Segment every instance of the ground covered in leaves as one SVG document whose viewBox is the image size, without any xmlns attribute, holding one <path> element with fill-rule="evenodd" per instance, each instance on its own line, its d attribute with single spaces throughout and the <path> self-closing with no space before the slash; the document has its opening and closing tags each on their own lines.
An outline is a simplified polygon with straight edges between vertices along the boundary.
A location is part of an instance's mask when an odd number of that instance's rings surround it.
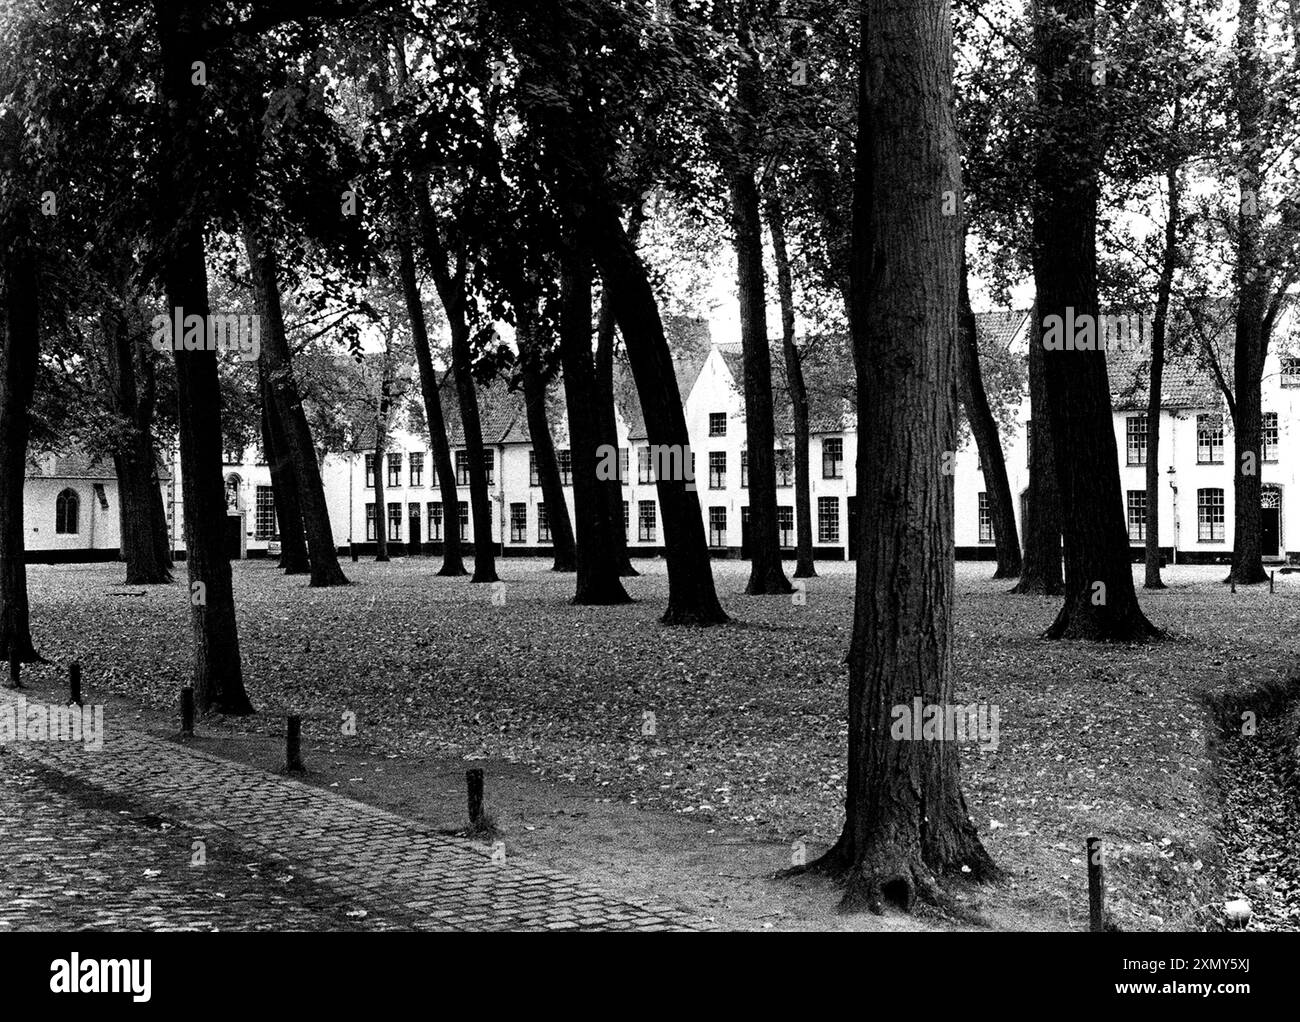
<svg viewBox="0 0 1300 1022">
<path fill-rule="evenodd" d="M 308 727 L 335 733 L 355 713 L 357 746 L 391 754 L 493 757 L 524 764 L 552 782 L 584 786 L 608 798 L 743 828 L 757 838 L 808 844 L 810 855 L 838 834 L 844 798 L 846 654 L 852 613 L 852 566 L 825 562 L 808 582 L 806 603 L 743 596 L 747 564 L 714 562 L 719 592 L 735 623 L 709 630 L 660 626 L 667 585 L 662 561 L 639 562 L 644 575 L 627 581 L 635 605 L 610 608 L 570 607 L 573 580 L 532 559 L 499 561 L 504 590 L 436 576 L 437 558 L 344 564 L 354 586 L 317 591 L 262 560 L 234 565 L 245 678 L 260 716 L 235 725 L 246 730 L 273 729 L 277 712 L 308 712 Z M 999 894 L 1016 910 L 1080 929 L 1087 921 L 1084 839 L 1095 834 L 1105 839 L 1112 910 L 1123 928 L 1189 929 L 1216 925 L 1216 906 L 1247 879 L 1224 869 L 1221 807 L 1207 752 L 1208 717 L 1196 694 L 1204 685 L 1246 686 L 1287 674 L 1296 662 L 1300 576 L 1278 576 L 1276 594 L 1265 586 L 1228 593 L 1220 567 L 1168 568 L 1168 591 L 1140 594 L 1149 618 L 1170 632 L 1166 643 L 1129 647 L 1041 641 L 1038 636 L 1056 614 L 1056 600 L 1008 595 L 987 564 L 958 564 L 956 622 L 957 700 L 998 706 L 997 748 L 962 747 L 966 798 L 987 848 L 1009 876 Z M 82 662 L 88 692 L 100 687 L 158 708 L 172 707 L 191 670 L 185 586 L 123 587 L 121 565 L 30 567 L 33 632 L 45 657 Z"/>
</svg>

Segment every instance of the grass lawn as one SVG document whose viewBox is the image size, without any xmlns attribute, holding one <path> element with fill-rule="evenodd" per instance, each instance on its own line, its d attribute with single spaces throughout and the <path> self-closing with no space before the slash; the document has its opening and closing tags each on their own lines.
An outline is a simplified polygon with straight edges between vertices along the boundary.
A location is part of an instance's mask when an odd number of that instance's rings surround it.
<svg viewBox="0 0 1300 1022">
<path fill-rule="evenodd" d="M 844 664 L 852 613 L 852 566 L 824 562 L 801 607 L 784 598 L 745 598 L 746 564 L 716 561 L 714 577 L 733 625 L 705 630 L 664 628 L 657 622 L 667 596 L 663 562 L 639 562 L 643 577 L 627 580 L 636 605 L 614 608 L 571 607 L 572 576 L 555 575 L 537 560 L 502 560 L 505 604 L 493 605 L 492 587 L 436 577 L 439 559 L 344 563 L 355 586 L 311 591 L 303 578 L 285 578 L 269 562 L 238 562 L 235 575 L 245 674 L 254 704 L 266 715 L 227 724 L 240 732 L 273 731 L 284 709 L 316 714 L 308 729 L 337 733 L 345 712 L 356 713 L 357 737 L 332 740 L 331 747 L 364 756 L 490 758 L 619 805 L 676 814 L 699 842 L 721 833 L 772 844 L 773 870 L 792 841 L 805 840 L 812 855 L 839 832 L 844 791 L 846 677 Z M 1112 908 L 1124 928 L 1198 928 L 1210 920 L 1203 906 L 1226 892 L 1216 833 L 1220 812 L 1207 743 L 1212 727 L 1196 692 L 1203 687 L 1243 687 L 1286 676 L 1295 665 L 1300 576 L 1279 576 L 1275 595 L 1265 586 L 1228 593 L 1222 567 L 1177 567 L 1164 572 L 1169 590 L 1141 596 L 1150 619 L 1170 632 L 1169 641 L 1143 648 L 1041 642 L 1058 601 L 1007 595 L 988 564 L 957 565 L 957 700 L 998 705 L 1000 730 L 997 751 L 963 746 L 963 781 L 971 813 L 1007 882 L 969 895 L 996 925 L 1086 928 L 1085 837 L 1106 839 Z M 51 661 L 82 660 L 87 695 L 103 690 L 169 711 L 190 668 L 186 587 L 123 587 L 121 565 L 29 567 L 34 637 Z"/>
</svg>

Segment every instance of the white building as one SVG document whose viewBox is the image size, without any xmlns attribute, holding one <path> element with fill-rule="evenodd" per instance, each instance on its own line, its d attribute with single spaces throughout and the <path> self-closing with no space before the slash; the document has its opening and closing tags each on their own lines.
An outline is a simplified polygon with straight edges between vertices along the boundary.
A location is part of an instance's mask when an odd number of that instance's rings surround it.
<svg viewBox="0 0 1300 1022">
<path fill-rule="evenodd" d="M 1233 501 L 1231 428 L 1223 399 L 1209 371 L 1189 357 L 1174 357 L 1164 372 L 1159 459 L 1161 479 L 1160 547 L 1176 561 L 1224 561 L 1231 557 Z M 321 468 L 334 535 L 340 549 L 372 553 L 381 523 L 395 553 L 440 553 L 445 512 L 431 452 L 425 438 L 395 429 L 384 462 L 384 509 L 375 502 L 373 453 L 328 455 Z M 748 490 L 742 366 L 739 345 L 714 344 L 705 355 L 676 365 L 694 461 L 695 482 L 710 548 L 719 557 L 742 557 L 746 541 Z M 117 485 L 111 471 L 74 457 L 37 459 L 27 481 L 25 531 L 30 559 L 105 559 L 118 555 Z M 856 433 L 852 370 L 810 366 L 810 472 L 815 557 L 843 560 L 854 553 Z M 550 550 L 549 518 L 534 464 L 522 396 L 498 384 L 480 391 L 481 417 L 493 510 L 491 540 L 503 556 L 543 555 Z M 1284 454 L 1300 426 L 1300 360 L 1282 348 L 1267 359 L 1263 390 L 1265 432 L 1262 471 L 1265 555 L 1277 560 L 1300 550 L 1300 461 Z M 1124 511 L 1136 560 L 1145 538 L 1146 396 L 1143 355 L 1111 352 L 1109 366 Z M 627 538 L 633 556 L 660 556 L 664 542 L 646 430 L 632 386 L 620 380 L 616 416 Z M 233 558 L 274 553 L 278 530 L 268 467 L 239 453 L 227 454 L 228 548 Z M 955 463 L 955 547 L 962 560 L 994 557 L 985 483 L 968 429 Z M 778 521 L 781 545 L 792 558 L 795 545 L 794 465 L 783 369 L 776 355 L 773 370 L 777 425 Z M 1014 428 L 1003 435 L 1003 447 L 1018 523 L 1022 531 L 1028 478 L 1028 394 L 1014 412 Z M 978 320 L 985 343 L 1000 344 L 1022 358 L 1028 351 L 1029 313 L 1024 311 L 981 314 Z M 456 469 L 462 537 L 474 542 L 464 440 L 454 399 L 448 395 L 444 405 Z M 569 444 L 561 385 L 551 386 L 549 417 L 570 516 L 573 512 Z M 173 454 L 171 478 L 162 483 L 174 549 L 184 550 L 178 458 Z"/>
</svg>

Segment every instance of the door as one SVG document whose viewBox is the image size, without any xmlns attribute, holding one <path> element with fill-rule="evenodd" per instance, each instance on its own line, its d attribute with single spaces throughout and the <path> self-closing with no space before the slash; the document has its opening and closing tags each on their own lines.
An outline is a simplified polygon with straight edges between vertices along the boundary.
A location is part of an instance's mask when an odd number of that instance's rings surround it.
<svg viewBox="0 0 1300 1022">
<path fill-rule="evenodd" d="M 1274 557 L 1281 556 L 1281 489 L 1274 486 L 1264 486 L 1261 491 L 1261 552 L 1264 557 Z"/>
<path fill-rule="evenodd" d="M 858 548 L 859 508 L 857 496 L 848 496 L 847 501 L 847 558 L 852 561 L 856 559 Z"/>
<path fill-rule="evenodd" d="M 227 515 L 225 521 L 225 542 L 227 557 L 231 560 L 241 559 L 243 555 L 243 518 L 239 515 Z"/>
<path fill-rule="evenodd" d="M 750 524 L 749 507 L 742 507 L 741 534 L 741 548 L 740 555 L 741 559 L 747 559 L 750 554 Z"/>
<path fill-rule="evenodd" d="M 421 520 L 419 514 L 412 514 L 409 518 L 408 522 L 409 536 L 409 554 L 417 554 L 421 553 Z"/>
</svg>

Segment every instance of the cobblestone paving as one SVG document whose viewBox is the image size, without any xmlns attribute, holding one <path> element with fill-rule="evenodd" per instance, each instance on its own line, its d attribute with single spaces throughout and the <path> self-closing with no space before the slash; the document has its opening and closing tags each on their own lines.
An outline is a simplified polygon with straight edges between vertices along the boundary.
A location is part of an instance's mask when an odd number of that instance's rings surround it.
<svg viewBox="0 0 1300 1022">
<path fill-rule="evenodd" d="M 493 861 L 486 846 L 438 834 L 400 816 L 272 774 L 141 733 L 108 720 L 102 751 L 72 742 L 17 742 L 0 747 L 0 928 L 227 929 L 654 930 L 705 929 L 706 924 L 672 907 L 621 901 L 554 871 L 517 859 Z M 206 866 L 191 866 L 194 840 L 206 843 Z M 0 703 L 13 700 L 12 693 L 0 692 Z"/>
</svg>

